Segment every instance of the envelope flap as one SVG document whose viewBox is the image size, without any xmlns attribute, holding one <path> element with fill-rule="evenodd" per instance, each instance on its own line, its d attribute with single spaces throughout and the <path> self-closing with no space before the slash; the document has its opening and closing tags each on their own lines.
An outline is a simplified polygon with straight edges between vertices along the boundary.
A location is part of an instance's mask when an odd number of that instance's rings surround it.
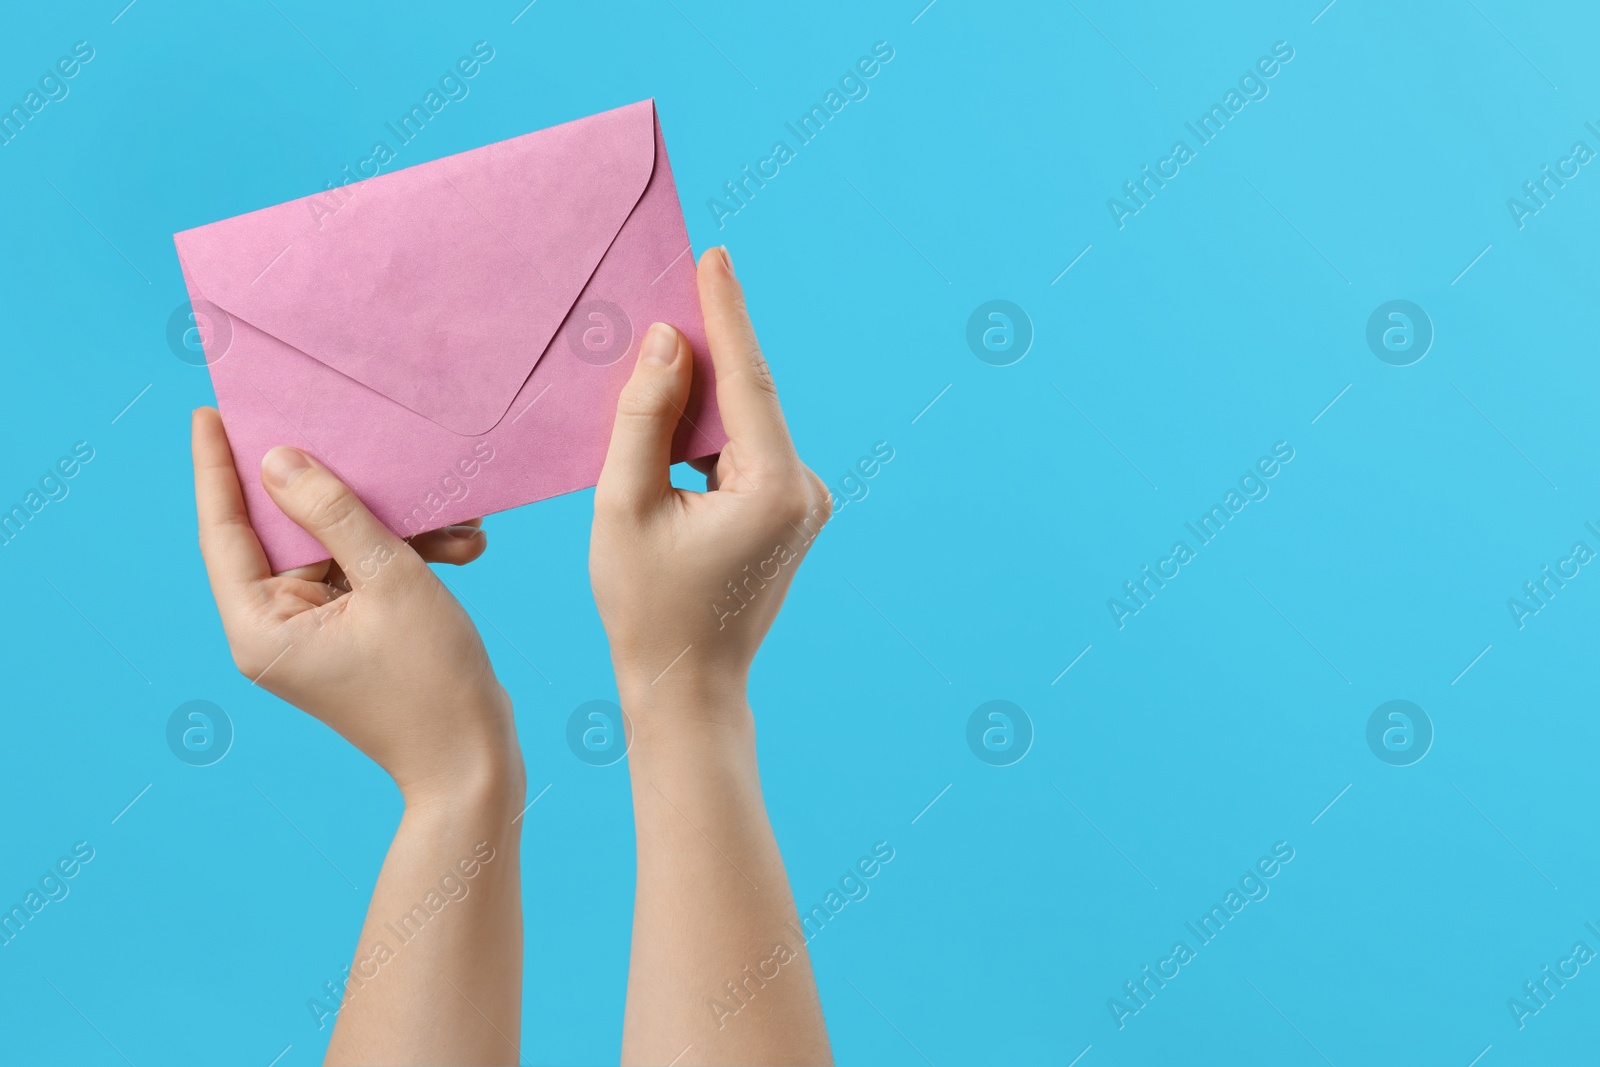
<svg viewBox="0 0 1600 1067">
<path fill-rule="evenodd" d="M 481 434 L 500 421 L 643 194 L 654 169 L 656 125 L 653 101 L 643 102 L 181 233 L 174 240 L 194 288 L 208 300 L 379 393 L 459 434 Z"/>
</svg>

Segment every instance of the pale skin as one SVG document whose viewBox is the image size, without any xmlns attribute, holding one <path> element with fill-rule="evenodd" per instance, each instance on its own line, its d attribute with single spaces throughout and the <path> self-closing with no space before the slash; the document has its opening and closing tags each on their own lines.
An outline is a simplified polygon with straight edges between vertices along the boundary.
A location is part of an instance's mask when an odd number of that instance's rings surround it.
<svg viewBox="0 0 1600 1067">
<path fill-rule="evenodd" d="M 633 375 L 622 394 L 608 456 L 596 491 L 590 567 L 596 601 L 609 639 L 622 706 L 633 726 L 629 761 L 636 819 L 637 889 L 622 1055 L 628 1064 L 817 1064 L 833 1062 L 815 984 L 783 863 L 763 803 L 757 767 L 753 715 L 745 694 L 752 659 L 778 612 L 796 568 L 830 511 L 830 493 L 798 458 L 726 251 L 712 248 L 700 261 L 697 280 L 716 377 L 716 396 L 729 441 L 708 472 L 708 493 L 674 490 L 668 477 L 671 440 L 690 390 L 691 349 L 678 331 L 657 323 L 645 336 Z"/>
<path fill-rule="evenodd" d="M 805 552 L 830 513 L 830 494 L 797 457 L 726 251 L 714 248 L 700 260 L 698 282 L 728 445 L 708 465 L 706 494 L 677 491 L 669 482 L 671 440 L 690 390 L 691 350 L 677 329 L 658 323 L 644 336 L 634 372 L 623 393 L 597 492 L 589 568 L 632 738 L 629 759 L 637 827 L 638 879 L 622 1053 L 623 1063 L 825 1064 L 833 1062 L 805 942 L 761 793 L 747 684 L 751 664 Z M 381 765 L 400 787 L 406 810 L 382 868 L 352 964 L 352 979 L 329 1046 L 329 1063 L 519 1063 L 522 951 L 519 838 L 526 780 L 508 699 L 466 614 L 425 563 L 470 564 L 487 545 L 476 523 L 403 541 L 380 524 L 330 470 L 294 448 L 269 452 L 260 476 L 274 503 L 327 547 L 333 561 L 274 576 L 249 523 L 228 443 L 216 411 L 201 408 L 194 416 L 194 459 L 202 551 L 229 644 L 241 673 L 332 727 Z M 402 945 L 392 928 L 430 893 L 451 898 Z"/>
<path fill-rule="evenodd" d="M 276 448 L 264 460 L 261 480 L 277 505 L 323 544 L 334 560 L 274 576 L 247 517 L 232 455 L 217 411 L 204 407 L 193 414 L 193 445 L 200 542 L 215 600 L 237 667 L 258 684 L 325 722 L 391 774 L 405 799 L 404 814 L 379 876 L 351 966 L 353 974 L 329 1044 L 327 1063 L 510 1063 L 519 1060 L 522 958 L 519 836 L 525 777 L 508 697 L 496 679 L 475 627 L 424 562 L 467 563 L 485 550 L 481 529 L 441 531 L 405 542 L 384 527 L 330 471 L 296 449 Z M 420 904 L 427 918 L 413 920 L 404 943 L 388 929 Z"/>
</svg>

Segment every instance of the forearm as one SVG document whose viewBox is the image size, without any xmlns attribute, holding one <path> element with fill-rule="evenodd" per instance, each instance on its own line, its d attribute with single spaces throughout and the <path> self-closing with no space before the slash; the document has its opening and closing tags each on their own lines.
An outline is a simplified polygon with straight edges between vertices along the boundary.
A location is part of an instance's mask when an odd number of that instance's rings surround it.
<svg viewBox="0 0 1600 1067">
<path fill-rule="evenodd" d="M 384 863 L 369 906 L 327 1058 L 328 1063 L 431 1063 L 496 1064 L 519 1062 L 522 954 L 519 842 L 520 822 L 513 824 L 523 791 L 520 768 L 496 767 L 477 780 L 438 795 L 411 798 Z"/>
<path fill-rule="evenodd" d="M 762 798 L 751 717 L 742 697 L 688 697 L 680 693 L 664 697 L 652 693 L 626 702 L 636 730 L 629 756 L 636 822 L 638 879 L 623 1047 L 623 1063 L 832 1063 L 804 935 L 799 930 L 792 894 Z"/>
</svg>

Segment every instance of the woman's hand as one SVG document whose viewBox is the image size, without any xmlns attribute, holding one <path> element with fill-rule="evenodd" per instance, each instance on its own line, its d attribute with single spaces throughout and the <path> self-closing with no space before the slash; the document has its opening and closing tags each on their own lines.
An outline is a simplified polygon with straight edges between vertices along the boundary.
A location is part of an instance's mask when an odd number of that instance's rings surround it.
<svg viewBox="0 0 1600 1067">
<path fill-rule="evenodd" d="M 200 542 L 213 592 L 236 664 L 254 682 L 322 720 L 385 768 L 406 797 L 406 810 L 378 878 L 338 1010 L 327 1062 L 501 1062 L 519 1056 L 522 941 L 518 812 L 525 780 L 509 704 L 471 621 L 426 565 L 428 561 L 466 563 L 483 553 L 485 536 L 474 525 L 403 540 L 382 525 L 326 467 L 297 449 L 278 447 L 264 457 L 261 480 L 276 504 L 329 550 L 333 560 L 274 576 L 247 516 L 232 456 L 218 412 L 204 407 L 193 414 L 193 446 Z M 427 936 L 393 944 L 392 921 L 409 910 L 429 923 Z M 441 888 L 451 893 L 448 911 L 418 908 L 416 901 L 439 897 Z"/>
<path fill-rule="evenodd" d="M 702 494 L 673 489 L 669 477 L 671 443 L 691 387 L 691 351 L 681 332 L 658 323 L 645 334 L 637 366 L 620 399 L 609 452 L 596 490 L 590 566 L 594 595 L 607 633 L 624 707 L 655 704 L 645 697 L 669 690 L 742 700 L 750 663 L 776 615 L 800 561 L 831 512 L 831 497 L 819 478 L 799 460 L 788 433 L 773 381 L 746 311 L 742 291 L 724 249 L 709 250 L 697 269 L 700 295 L 715 372 L 717 402 L 730 440 L 708 472 L 708 492 Z"/>
<path fill-rule="evenodd" d="M 763 803 L 746 684 L 752 659 L 777 614 L 796 569 L 830 512 L 831 495 L 796 455 L 726 252 L 716 248 L 701 258 L 698 275 L 719 407 L 730 440 L 710 469 L 706 494 L 678 491 L 669 484 L 671 444 L 691 387 L 691 351 L 679 331 L 657 323 L 645 336 L 637 366 L 619 401 L 610 448 L 596 492 L 590 566 L 595 596 L 610 642 L 622 705 L 633 726 L 628 762 L 633 788 L 637 851 L 634 927 L 622 1051 L 623 1063 L 832 1063 L 826 1030 L 790 887 Z"/>
<path fill-rule="evenodd" d="M 320 719 L 380 764 L 395 780 L 409 801 L 457 795 L 464 789 L 504 790 L 508 803 L 521 797 L 522 766 L 508 696 L 497 680 L 472 621 L 427 566 L 427 562 L 467 563 L 481 555 L 487 542 L 474 524 L 423 535 L 408 543 L 386 528 L 326 467 L 299 450 L 282 446 L 266 454 L 260 477 L 274 502 L 329 550 L 333 560 L 274 576 L 247 517 L 230 447 L 217 411 L 202 407 L 193 416 L 193 448 L 200 543 L 213 593 L 236 665 L 253 682 Z"/>
</svg>

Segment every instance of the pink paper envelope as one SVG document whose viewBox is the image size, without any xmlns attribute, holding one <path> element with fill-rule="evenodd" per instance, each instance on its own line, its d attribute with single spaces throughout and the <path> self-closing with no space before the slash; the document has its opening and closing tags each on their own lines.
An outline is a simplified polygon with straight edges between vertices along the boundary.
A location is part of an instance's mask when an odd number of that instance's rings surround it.
<svg viewBox="0 0 1600 1067">
<path fill-rule="evenodd" d="M 657 320 L 683 330 L 695 351 L 695 384 L 674 444 L 674 462 L 714 454 L 724 445 L 688 239 L 653 101 L 646 101 L 177 234 L 174 239 L 253 524 L 276 572 L 327 558 L 327 551 L 277 509 L 259 483 L 259 461 L 274 446 L 285 443 L 310 451 L 341 476 L 384 523 L 404 537 L 596 484 L 606 451 L 619 391 L 631 372 L 644 331 Z"/>
</svg>

